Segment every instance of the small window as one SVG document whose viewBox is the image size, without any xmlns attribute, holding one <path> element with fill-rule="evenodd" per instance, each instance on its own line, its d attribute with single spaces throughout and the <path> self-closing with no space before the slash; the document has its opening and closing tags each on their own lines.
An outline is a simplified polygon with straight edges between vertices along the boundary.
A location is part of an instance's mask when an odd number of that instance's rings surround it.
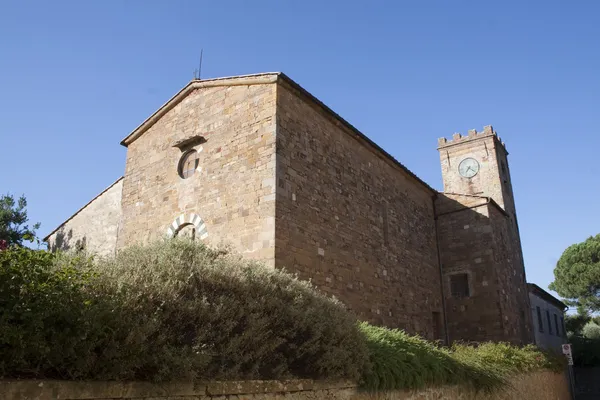
<svg viewBox="0 0 600 400">
<path fill-rule="evenodd" d="M 566 333 L 564 327 L 565 327 L 564 322 L 564 318 L 561 316 L 560 318 L 561 326 L 563 330 L 563 337 L 566 337 Z"/>
<path fill-rule="evenodd" d="M 548 325 L 548 332 L 551 336 L 553 333 L 553 331 L 551 321 L 550 314 L 548 310 L 546 310 L 546 314 Z"/>
<path fill-rule="evenodd" d="M 197 169 L 199 165 L 199 154 L 196 150 L 192 150 L 185 153 L 182 157 L 179 164 L 179 174 L 181 178 L 186 179 L 190 177 L 194 174 Z"/>
<path fill-rule="evenodd" d="M 464 298 L 470 296 L 470 291 L 468 278 L 468 274 L 464 273 L 460 274 L 455 274 L 450 276 L 451 295 L 455 298 Z"/>
<path fill-rule="evenodd" d="M 554 318 L 556 333 L 557 336 L 561 336 L 559 327 L 558 318 L 557 314 L 554 314 Z"/>
<path fill-rule="evenodd" d="M 538 325 L 539 332 L 544 332 L 543 326 L 543 322 L 541 310 L 539 306 L 537 306 L 536 309 L 537 313 Z"/>
</svg>

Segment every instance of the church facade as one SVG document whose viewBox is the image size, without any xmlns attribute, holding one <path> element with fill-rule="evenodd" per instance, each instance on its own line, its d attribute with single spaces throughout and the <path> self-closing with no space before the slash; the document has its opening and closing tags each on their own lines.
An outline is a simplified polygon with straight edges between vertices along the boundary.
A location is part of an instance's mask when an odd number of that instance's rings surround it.
<svg viewBox="0 0 600 400">
<path fill-rule="evenodd" d="M 445 342 L 501 340 L 516 343 L 532 343 L 531 314 L 506 149 L 491 126 L 438 142 L 445 191 L 438 192 L 283 73 L 269 73 L 235 77 L 192 81 L 121 142 L 127 149 L 125 174 L 46 237 L 50 249 L 82 248 L 107 256 L 126 246 L 159 238 L 186 235 L 213 245 L 228 244 L 241 254 L 310 279 L 321 290 L 338 298 L 362 319 Z"/>
</svg>

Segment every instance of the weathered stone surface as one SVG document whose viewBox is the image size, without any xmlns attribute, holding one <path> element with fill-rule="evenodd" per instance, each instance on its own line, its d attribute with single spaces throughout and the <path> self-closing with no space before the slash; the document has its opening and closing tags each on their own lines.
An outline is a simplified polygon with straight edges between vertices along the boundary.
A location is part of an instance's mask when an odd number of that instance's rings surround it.
<svg viewBox="0 0 600 400">
<path fill-rule="evenodd" d="M 102 256 L 106 256 L 114 254 L 116 248 L 118 225 L 121 218 L 121 201 L 123 182 L 121 178 L 95 198 L 49 235 L 46 239 L 51 250 L 64 250 L 82 248 Z"/>
<path fill-rule="evenodd" d="M 252 84 L 232 87 L 224 81 L 222 86 L 200 88 L 192 92 L 170 110 L 128 147 L 122 202 L 122 217 L 117 248 L 163 236 L 176 219 L 182 215 L 187 220 L 194 213 L 205 222 L 208 236 L 204 240 L 214 245 L 226 243 L 247 257 L 260 259 L 272 264 L 274 256 L 275 172 L 275 84 Z M 178 164 L 183 153 L 179 148 L 172 147 L 173 143 L 197 135 L 203 136 L 206 142 L 193 146 L 200 154 L 199 168 L 190 178 L 182 179 L 178 172 Z"/>
<path fill-rule="evenodd" d="M 433 191 L 410 175 L 325 110 L 284 82 L 279 82 L 277 96 L 277 190 L 276 213 L 276 265 L 298 273 L 301 278 L 312 280 L 319 289 L 335 296 L 351 308 L 362 319 L 415 333 L 434 340 L 433 312 L 442 312 L 439 266 L 437 260 L 433 204 Z"/>
<path fill-rule="evenodd" d="M 469 340 L 474 341 L 501 340 L 516 343 L 531 343 L 533 339 L 529 301 L 511 181 L 506 149 L 489 125 L 480 133 L 471 130 L 468 136 L 456 137 L 452 140 L 440 141 L 440 156 L 445 193 L 437 197 L 436 204 L 440 257 L 443 267 L 448 329 L 450 340 Z M 468 274 L 471 296 L 464 298 L 453 298 L 450 291 L 450 276 L 459 273 Z M 476 175 L 470 178 L 462 177 L 458 169 L 461 161 L 470 157 L 477 161 L 480 169 Z"/>
<path fill-rule="evenodd" d="M 532 341 L 531 326 L 522 254 L 506 149 L 491 127 L 438 141 L 445 193 L 439 194 L 284 75 L 264 74 L 192 82 L 123 141 L 128 147 L 125 178 L 88 205 L 48 238 L 52 248 L 65 247 L 65 236 L 71 246 L 86 242 L 87 249 L 107 255 L 128 245 L 175 234 L 192 236 L 213 245 L 228 244 L 238 253 L 299 274 L 302 279 L 310 279 L 322 291 L 337 297 L 362 319 L 415 333 L 430 339 L 445 339 L 446 320 L 450 339 Z M 454 273 L 468 273 L 472 295 L 462 300 L 450 297 L 448 278 Z M 181 157 L 192 149 L 200 155 L 194 174 L 183 180 L 178 167 Z M 481 169 L 471 179 L 459 176 L 458 164 L 467 157 L 476 159 Z"/>
</svg>

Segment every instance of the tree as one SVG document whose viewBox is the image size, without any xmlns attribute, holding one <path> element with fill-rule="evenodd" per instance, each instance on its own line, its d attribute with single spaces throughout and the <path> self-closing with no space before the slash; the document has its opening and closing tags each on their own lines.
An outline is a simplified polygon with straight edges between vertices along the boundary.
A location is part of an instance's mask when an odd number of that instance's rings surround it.
<svg viewBox="0 0 600 400">
<path fill-rule="evenodd" d="M 569 304 L 577 306 L 579 310 L 584 310 L 592 312 L 600 311 L 600 233 L 594 237 L 590 237 L 582 243 L 575 244 L 567 248 L 561 256 L 554 271 L 555 279 L 549 286 L 550 289 L 555 291 L 561 296 L 566 299 Z"/>
<path fill-rule="evenodd" d="M 22 195 L 16 202 L 12 195 L 8 194 L 0 197 L 0 247 L 4 247 L 14 245 L 22 246 L 24 241 L 34 242 L 36 229 L 39 229 L 40 224 L 36 223 L 30 227 L 28 224 L 28 218 L 26 209 L 27 205 L 26 198 Z"/>
<path fill-rule="evenodd" d="M 593 319 L 586 311 L 580 313 L 571 315 L 565 315 L 565 326 L 567 333 L 571 335 L 582 336 L 583 327 Z"/>
</svg>

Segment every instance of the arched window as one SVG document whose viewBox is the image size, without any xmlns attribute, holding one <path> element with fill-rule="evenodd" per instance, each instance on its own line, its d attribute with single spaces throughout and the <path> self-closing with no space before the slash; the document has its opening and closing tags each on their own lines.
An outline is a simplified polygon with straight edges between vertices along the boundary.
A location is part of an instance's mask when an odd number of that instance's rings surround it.
<svg viewBox="0 0 600 400">
<path fill-rule="evenodd" d="M 169 226 L 166 233 L 167 237 L 182 236 L 190 237 L 194 240 L 197 236 L 201 240 L 208 238 L 208 233 L 206 225 L 200 216 L 194 213 L 190 214 L 182 214 L 173 221 Z"/>
<path fill-rule="evenodd" d="M 186 223 L 188 224 L 181 225 L 177 231 L 175 232 L 174 236 L 179 237 L 188 238 L 192 240 L 194 240 L 196 236 L 196 227 L 195 225 L 191 223 Z"/>
</svg>

